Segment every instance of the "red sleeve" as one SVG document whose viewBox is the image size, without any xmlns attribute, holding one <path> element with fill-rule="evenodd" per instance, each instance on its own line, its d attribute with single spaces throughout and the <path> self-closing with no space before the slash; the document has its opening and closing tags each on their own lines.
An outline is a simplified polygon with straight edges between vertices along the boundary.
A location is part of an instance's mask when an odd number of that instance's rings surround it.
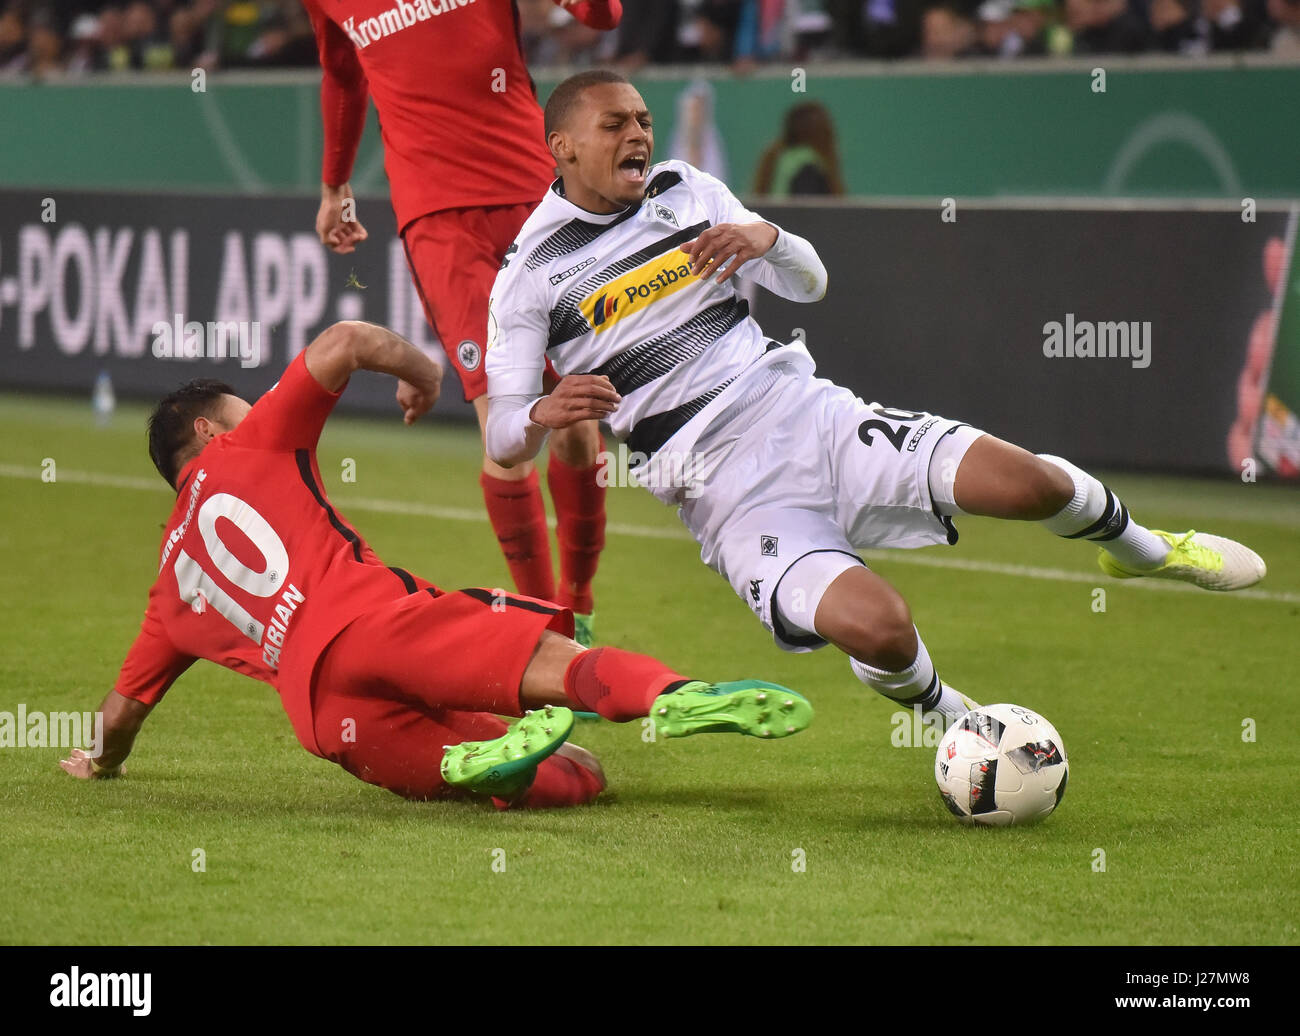
<svg viewBox="0 0 1300 1036">
<path fill-rule="evenodd" d="M 119 694 L 151 706 L 160 701 L 171 685 L 196 661 L 195 657 L 178 651 L 168 637 L 151 600 L 139 633 L 124 661 L 114 688 Z"/>
<path fill-rule="evenodd" d="M 598 30 L 609 30 L 618 26 L 622 13 L 621 0 L 581 0 L 564 8 L 579 21 L 590 28 Z M 560 0 L 552 0 L 559 6 L 563 6 Z"/>
<path fill-rule="evenodd" d="M 322 183 L 339 186 L 349 180 L 365 124 L 368 96 L 368 82 L 353 45 L 346 33 L 317 6 L 315 0 L 303 0 L 316 37 L 320 63 L 323 73 L 321 88 L 321 105 L 324 141 L 322 165 Z"/>
<path fill-rule="evenodd" d="M 240 424 L 224 437 L 230 445 L 248 449 L 280 450 L 315 449 L 325 422 L 342 394 L 326 390 L 307 370 L 305 349 L 288 367 L 277 384 L 260 398 Z"/>
</svg>

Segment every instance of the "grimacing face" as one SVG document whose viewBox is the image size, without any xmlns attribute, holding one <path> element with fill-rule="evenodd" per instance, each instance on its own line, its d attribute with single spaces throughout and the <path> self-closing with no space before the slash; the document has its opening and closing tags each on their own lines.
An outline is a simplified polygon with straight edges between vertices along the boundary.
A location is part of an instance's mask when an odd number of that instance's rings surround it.
<svg viewBox="0 0 1300 1036">
<path fill-rule="evenodd" d="M 562 126 L 553 130 L 549 142 L 564 181 L 566 195 L 574 204 L 595 213 L 613 213 L 639 203 L 644 195 L 654 144 L 651 117 L 638 91 L 631 84 L 609 83 L 588 87 L 582 94 Z"/>
</svg>

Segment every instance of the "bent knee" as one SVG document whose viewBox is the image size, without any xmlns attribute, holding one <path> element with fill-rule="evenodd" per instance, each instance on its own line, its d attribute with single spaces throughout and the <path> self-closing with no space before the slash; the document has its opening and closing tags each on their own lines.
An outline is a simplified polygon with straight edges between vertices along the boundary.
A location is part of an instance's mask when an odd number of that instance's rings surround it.
<svg viewBox="0 0 1300 1036">
<path fill-rule="evenodd" d="M 1057 514 L 1072 501 L 1075 493 L 1075 485 L 1070 475 L 1058 465 L 1034 456 L 1020 484 L 1020 494 L 1019 507 L 1024 517 L 1029 520 L 1043 520 Z"/>
<path fill-rule="evenodd" d="M 917 637 L 909 607 L 900 595 L 892 595 L 884 599 L 873 601 L 867 606 L 856 608 L 831 620 L 832 635 L 825 637 L 854 657 L 877 668 L 895 671 L 905 669 L 914 662 L 917 654 Z"/>
</svg>

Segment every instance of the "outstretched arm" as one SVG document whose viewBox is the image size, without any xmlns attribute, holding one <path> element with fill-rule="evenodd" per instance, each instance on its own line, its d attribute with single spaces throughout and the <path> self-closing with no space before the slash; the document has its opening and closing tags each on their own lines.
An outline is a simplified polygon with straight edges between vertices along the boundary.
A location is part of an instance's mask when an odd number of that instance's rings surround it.
<svg viewBox="0 0 1300 1036">
<path fill-rule="evenodd" d="M 361 321 L 343 321 L 328 328 L 307 347 L 305 361 L 308 372 L 329 392 L 336 393 L 343 389 L 351 375 L 358 370 L 367 370 L 392 375 L 400 380 L 396 400 L 403 411 L 405 423 L 409 425 L 433 407 L 440 393 L 442 369 L 411 343 L 386 328 Z"/>
<path fill-rule="evenodd" d="M 109 692 L 100 707 L 103 718 L 103 743 L 92 747 L 98 749 L 98 755 L 74 748 L 69 758 L 60 761 L 60 766 L 69 774 L 80 779 L 103 779 L 121 776 L 122 765 L 131 751 L 136 736 L 153 707 L 120 694 L 115 690 Z"/>
<path fill-rule="evenodd" d="M 60 765 L 68 774 L 81 779 L 98 779 L 120 776 L 123 762 L 131 751 L 136 737 L 146 718 L 172 685 L 196 659 L 175 647 L 165 631 L 154 596 L 162 592 L 156 582 L 143 619 L 140 631 L 127 654 L 114 686 L 102 702 L 98 713 L 103 719 L 101 741 L 97 722 L 90 753 L 76 749 Z"/>
</svg>

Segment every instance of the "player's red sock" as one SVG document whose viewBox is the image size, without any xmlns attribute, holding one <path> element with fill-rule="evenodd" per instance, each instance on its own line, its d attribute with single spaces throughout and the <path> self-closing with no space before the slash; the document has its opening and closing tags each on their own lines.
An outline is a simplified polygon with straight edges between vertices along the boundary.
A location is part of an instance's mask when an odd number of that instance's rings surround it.
<svg viewBox="0 0 1300 1036">
<path fill-rule="evenodd" d="M 552 451 L 547 470 L 547 480 L 556 515 L 560 561 L 559 604 L 583 615 L 593 612 L 592 584 L 604 544 L 606 487 L 597 483 L 598 464 L 585 468 L 572 467 L 562 461 Z M 600 448 L 605 448 L 602 438 Z"/>
<path fill-rule="evenodd" d="M 564 679 L 565 694 L 578 710 L 597 713 L 605 719 L 622 722 L 647 716 L 654 699 L 688 680 L 652 657 L 610 647 L 602 647 L 586 651 L 574 658 L 567 666 Z"/>
<path fill-rule="evenodd" d="M 561 808 L 587 804 L 595 799 L 603 788 L 602 782 L 592 771 L 568 758 L 553 754 L 541 764 L 532 785 L 522 799 L 513 803 L 494 797 L 493 801 L 499 811 L 512 808 Z"/>
<path fill-rule="evenodd" d="M 555 600 L 555 589 L 545 511 L 535 469 L 523 480 L 502 480 L 482 471 L 480 480 L 489 517 L 509 567 L 518 592 L 523 595 L 548 600 Z"/>
</svg>

